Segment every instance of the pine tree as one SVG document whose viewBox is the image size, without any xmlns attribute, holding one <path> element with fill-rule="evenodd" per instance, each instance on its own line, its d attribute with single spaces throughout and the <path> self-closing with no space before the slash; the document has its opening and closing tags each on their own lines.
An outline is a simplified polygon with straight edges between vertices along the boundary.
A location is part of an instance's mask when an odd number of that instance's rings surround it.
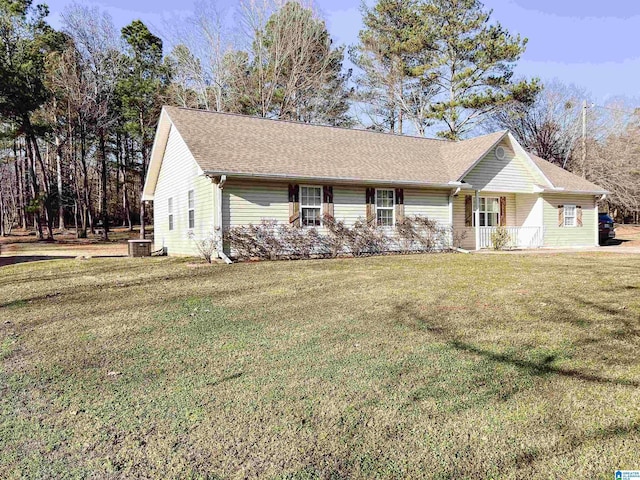
<svg viewBox="0 0 640 480">
<path fill-rule="evenodd" d="M 429 79 L 431 83 L 437 86 L 437 99 L 432 105 L 430 116 L 437 121 L 444 122 L 446 128 L 438 132 L 439 136 L 453 140 L 461 138 L 475 127 L 477 123 L 501 105 L 514 100 L 531 102 L 539 88 L 537 81 L 514 81 L 513 77 L 515 64 L 525 50 L 527 39 L 512 35 L 498 23 L 489 24 L 491 12 L 485 11 L 480 0 L 427 0 L 420 5 L 421 16 L 427 29 L 433 34 L 432 53 L 427 62 L 419 68 L 421 75 Z"/>
<path fill-rule="evenodd" d="M 118 85 L 119 98 L 126 130 L 138 140 L 141 157 L 140 170 L 141 190 L 144 185 L 154 133 L 164 97 L 170 81 L 170 70 L 167 64 L 163 61 L 162 48 L 162 40 L 150 32 L 144 23 L 137 19 L 122 29 L 122 36 L 128 47 L 125 60 L 127 70 Z M 140 237 L 144 239 L 145 225 L 145 212 L 144 203 L 141 199 L 140 206 Z"/>
<path fill-rule="evenodd" d="M 424 29 L 419 13 L 417 0 L 379 0 L 371 10 L 363 6 L 363 17 L 364 29 L 359 32 L 359 44 L 350 51 L 351 59 L 364 73 L 356 78 L 358 88 L 359 100 L 373 107 L 370 114 L 374 123 L 381 129 L 402 134 L 404 130 L 404 117 L 408 116 L 418 131 L 422 134 L 425 124 L 425 109 L 419 107 L 429 95 L 428 86 L 424 80 L 415 78 L 414 69 L 425 62 L 424 56 L 429 54 L 429 32 Z"/>
<path fill-rule="evenodd" d="M 40 215 L 44 211 L 47 227 L 47 238 L 53 240 L 54 197 L 48 171 L 43 161 L 37 139 L 40 126 L 33 124 L 32 115 L 49 99 L 50 93 L 46 87 L 44 77 L 46 56 L 51 52 L 62 49 L 65 41 L 64 35 L 52 29 L 45 21 L 49 9 L 43 5 L 33 6 L 30 0 L 11 1 L 3 0 L 0 3 L 0 117 L 10 121 L 16 125 L 15 134 L 24 135 L 29 167 L 29 176 L 31 183 L 32 210 L 35 214 L 39 238 L 43 237 Z"/>
</svg>

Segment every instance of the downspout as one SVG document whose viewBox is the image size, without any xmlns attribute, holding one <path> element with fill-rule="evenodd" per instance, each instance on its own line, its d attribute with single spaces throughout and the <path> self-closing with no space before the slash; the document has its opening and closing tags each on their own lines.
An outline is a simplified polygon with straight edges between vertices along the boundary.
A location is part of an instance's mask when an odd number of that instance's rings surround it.
<svg viewBox="0 0 640 480">
<path fill-rule="evenodd" d="M 475 251 L 480 250 L 480 216 L 479 211 L 480 199 L 479 190 L 475 190 L 475 197 L 476 203 L 474 211 L 475 227 L 474 231 L 475 235 Z"/>
<path fill-rule="evenodd" d="M 452 248 L 455 248 L 454 241 L 454 205 L 453 207 L 454 198 L 458 195 L 461 190 L 461 187 L 457 187 L 454 191 L 453 189 L 449 197 L 449 220 L 450 230 L 451 240 L 450 238 Z"/>
<path fill-rule="evenodd" d="M 217 218 L 218 220 L 216 228 L 217 253 L 219 258 L 223 260 L 228 264 L 233 263 L 224 252 L 223 249 L 223 218 L 222 214 L 223 188 L 226 181 L 226 175 L 221 175 L 217 184 L 216 192 Z"/>
<path fill-rule="evenodd" d="M 603 194 L 598 200 L 596 196 L 595 206 L 594 204 L 595 226 L 595 246 L 599 247 L 600 246 L 599 223 L 599 203 L 603 201 L 607 198 L 607 194 Z"/>
</svg>

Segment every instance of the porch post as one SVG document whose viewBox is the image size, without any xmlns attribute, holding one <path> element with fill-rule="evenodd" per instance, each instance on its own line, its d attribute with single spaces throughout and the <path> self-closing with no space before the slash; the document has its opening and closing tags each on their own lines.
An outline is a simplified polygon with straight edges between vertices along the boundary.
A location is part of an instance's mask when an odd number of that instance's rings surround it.
<svg viewBox="0 0 640 480">
<path fill-rule="evenodd" d="M 479 190 L 475 190 L 475 207 L 474 211 L 475 227 L 474 231 L 475 235 L 475 250 L 480 250 L 480 212 L 479 214 L 480 199 Z"/>
</svg>

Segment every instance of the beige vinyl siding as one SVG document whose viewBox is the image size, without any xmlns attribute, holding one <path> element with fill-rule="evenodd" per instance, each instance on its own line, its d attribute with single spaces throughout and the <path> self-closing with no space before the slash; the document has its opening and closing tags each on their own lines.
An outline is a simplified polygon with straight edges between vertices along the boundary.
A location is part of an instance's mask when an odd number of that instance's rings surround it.
<svg viewBox="0 0 640 480">
<path fill-rule="evenodd" d="M 530 193 L 536 182 L 532 173 L 527 165 L 527 161 L 520 153 L 516 154 L 509 140 L 505 138 L 499 145 L 504 147 L 506 156 L 504 160 L 498 160 L 495 155 L 495 149 L 493 149 L 464 177 L 464 181 L 477 189 L 488 191 Z"/>
<path fill-rule="evenodd" d="M 474 228 L 465 226 L 465 195 L 473 195 L 476 193 L 472 191 L 460 191 L 458 195 L 453 198 L 453 227 L 454 235 L 460 236 L 461 235 L 465 235 L 465 236 L 461 243 L 462 248 L 470 250 L 475 249 L 475 233 Z"/>
<path fill-rule="evenodd" d="M 346 225 L 351 226 L 358 220 L 364 220 L 366 216 L 366 187 L 361 187 L 333 186 L 334 202 L 334 218 L 340 221 L 344 221 Z"/>
<path fill-rule="evenodd" d="M 404 202 L 405 216 L 414 215 L 425 216 L 432 220 L 436 221 L 442 226 L 447 226 L 450 224 L 449 213 L 449 196 L 450 192 L 445 190 L 434 190 L 404 189 Z"/>
<path fill-rule="evenodd" d="M 223 224 L 224 228 L 247 225 L 251 224 L 256 225 L 264 221 L 276 221 L 281 224 L 288 224 L 289 215 L 288 196 L 288 183 L 257 182 L 229 180 L 225 184 L 223 190 Z"/>
<path fill-rule="evenodd" d="M 543 194 L 544 206 L 543 205 L 545 233 L 544 236 L 544 245 L 551 247 L 593 246 L 597 244 L 595 231 L 597 223 L 597 213 L 595 197 L 590 195 Z M 583 227 L 560 227 L 558 224 L 558 205 L 574 205 L 582 207 L 583 223 Z"/>
<path fill-rule="evenodd" d="M 223 219 L 224 227 L 257 224 L 264 220 L 275 220 L 279 223 L 288 223 L 289 210 L 288 205 L 288 184 L 277 182 L 259 182 L 228 180 L 223 189 Z M 420 215 L 429 217 L 444 225 L 449 225 L 448 191 L 434 190 L 404 189 L 405 215 Z M 338 220 L 344 221 L 348 225 L 352 225 L 359 219 L 363 220 L 366 215 L 366 187 L 333 186 L 334 204 L 334 217 Z"/>
<path fill-rule="evenodd" d="M 188 191 L 194 189 L 194 204 L 195 226 L 193 233 L 197 239 L 201 239 L 213 233 L 214 200 L 213 195 L 214 188 L 210 179 L 203 175 L 176 128 L 171 128 L 167 145 L 160 170 L 154 198 L 154 248 L 158 249 L 166 246 L 168 255 L 198 255 L 194 242 L 189 238 L 188 219 Z M 173 198 L 173 230 L 169 231 L 168 204 L 168 198 Z"/>
</svg>

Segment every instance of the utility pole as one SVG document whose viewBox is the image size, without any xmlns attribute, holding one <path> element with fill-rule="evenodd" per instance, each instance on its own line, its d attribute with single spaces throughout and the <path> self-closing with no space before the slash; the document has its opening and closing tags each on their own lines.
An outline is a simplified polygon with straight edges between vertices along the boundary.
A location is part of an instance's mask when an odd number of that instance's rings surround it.
<svg viewBox="0 0 640 480">
<path fill-rule="evenodd" d="M 586 142 L 587 120 L 587 102 L 586 98 L 583 102 L 582 113 L 582 165 L 581 172 L 583 178 L 586 178 L 586 151 L 587 147 Z"/>
</svg>

